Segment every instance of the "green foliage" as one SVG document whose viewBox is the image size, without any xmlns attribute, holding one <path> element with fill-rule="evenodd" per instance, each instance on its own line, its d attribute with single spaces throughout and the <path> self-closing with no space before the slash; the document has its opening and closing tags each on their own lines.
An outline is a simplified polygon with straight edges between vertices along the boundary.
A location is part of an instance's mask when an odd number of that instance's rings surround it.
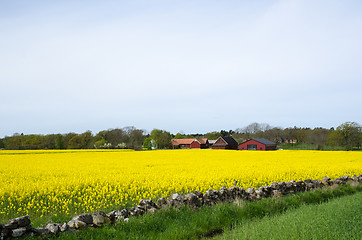
<svg viewBox="0 0 362 240">
<path fill-rule="evenodd" d="M 183 139 L 184 137 L 181 133 L 177 133 L 174 138 L 175 139 Z"/>
<path fill-rule="evenodd" d="M 244 128 L 239 128 L 234 131 L 230 130 L 215 131 L 204 134 L 185 134 L 177 133 L 174 138 L 178 139 L 185 138 L 200 138 L 205 137 L 211 140 L 215 140 L 222 136 L 232 135 L 236 141 L 240 143 L 252 138 L 265 138 L 280 144 L 295 142 L 301 145 L 284 145 L 279 147 L 286 149 L 304 149 L 327 150 L 360 150 L 362 142 L 362 128 L 358 123 L 352 122 L 347 122 L 342 124 L 335 129 L 313 128 L 298 128 L 296 127 L 283 129 L 271 126 L 267 124 L 254 123 L 250 124 Z M 162 149 L 171 147 L 171 142 L 172 135 L 165 130 L 153 129 L 149 137 L 153 140 L 151 146 L 149 140 L 145 141 L 148 136 L 145 135 L 145 131 L 134 127 L 125 127 L 121 129 L 114 129 L 104 130 L 93 136 L 90 131 L 79 134 L 74 133 L 41 135 L 32 135 L 14 134 L 13 136 L 0 139 L 0 148 L 12 150 L 31 149 L 76 149 L 103 148 L 127 148 L 139 150 L 143 147 L 147 149 L 154 148 Z"/>
<path fill-rule="evenodd" d="M 362 139 L 362 127 L 358 124 L 354 122 L 346 122 L 337 127 L 336 131 L 331 131 L 328 136 L 328 144 L 332 146 L 341 146 L 345 147 L 346 150 L 352 150 L 355 148 L 359 149 L 361 147 Z"/>
<path fill-rule="evenodd" d="M 158 149 L 171 148 L 171 141 L 172 137 L 170 133 L 171 132 L 164 131 L 166 130 L 153 129 L 150 134 L 150 138 L 155 141 L 156 145 Z"/>
<path fill-rule="evenodd" d="M 156 147 L 154 142 L 152 138 L 150 137 L 149 137 L 145 139 L 143 143 L 143 148 L 148 149 L 146 150 L 151 150 L 155 147 Z"/>
<path fill-rule="evenodd" d="M 103 138 L 99 140 L 94 143 L 94 147 L 97 149 L 107 148 L 107 141 Z"/>
<path fill-rule="evenodd" d="M 215 140 L 217 139 L 221 136 L 223 135 L 219 132 L 215 131 L 211 132 L 207 133 L 206 132 L 205 137 L 211 140 Z"/>
<path fill-rule="evenodd" d="M 5 147 L 5 140 L 4 139 L 0 139 L 0 149 L 6 148 Z"/>
<path fill-rule="evenodd" d="M 65 146 L 64 139 L 63 135 L 59 134 L 56 135 L 55 144 L 55 149 L 65 149 Z"/>
</svg>

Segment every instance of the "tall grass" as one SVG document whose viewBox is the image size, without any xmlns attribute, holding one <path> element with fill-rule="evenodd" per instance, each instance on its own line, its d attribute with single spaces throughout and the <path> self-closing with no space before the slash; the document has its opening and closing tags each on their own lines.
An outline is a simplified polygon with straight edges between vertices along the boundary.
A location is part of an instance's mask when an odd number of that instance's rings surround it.
<svg viewBox="0 0 362 240">
<path fill-rule="evenodd" d="M 355 239 L 361 239 L 362 233 L 362 204 L 362 191 L 354 195 L 342 197 L 319 205 L 311 205 L 303 204 L 299 209 L 289 209 L 282 215 L 278 215 L 266 216 L 260 220 L 248 221 L 233 227 L 233 229 L 225 232 L 222 236 L 216 238 L 219 239 L 279 239 Z"/>
</svg>

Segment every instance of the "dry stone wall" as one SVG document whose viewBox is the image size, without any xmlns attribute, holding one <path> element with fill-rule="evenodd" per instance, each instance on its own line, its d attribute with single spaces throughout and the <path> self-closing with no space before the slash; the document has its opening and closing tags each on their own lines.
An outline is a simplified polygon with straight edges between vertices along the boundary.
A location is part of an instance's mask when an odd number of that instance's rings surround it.
<svg viewBox="0 0 362 240">
<path fill-rule="evenodd" d="M 349 184 L 353 183 L 358 184 L 362 181 L 362 175 L 351 177 L 348 175 L 332 180 L 328 177 L 323 178 L 323 180 L 317 180 L 307 179 L 303 181 L 278 182 L 274 182 L 268 186 L 264 186 L 257 189 L 251 188 L 246 190 L 235 186 L 229 188 L 223 187 L 218 191 L 210 189 L 203 193 L 197 191 L 184 195 L 177 193 L 173 194 L 169 199 L 163 198 L 158 199 L 156 203 L 151 200 L 142 199 L 138 205 L 129 209 L 116 210 L 107 214 L 103 212 L 98 212 L 91 214 L 85 213 L 76 216 L 67 223 L 50 223 L 41 228 L 32 228 L 30 218 L 28 215 L 9 220 L 6 224 L 0 223 L 0 240 L 23 237 L 31 235 L 34 236 L 48 236 L 57 235 L 61 233 L 69 233 L 83 229 L 87 227 L 100 227 L 105 224 L 109 223 L 114 224 L 120 221 L 128 222 L 128 218 L 139 216 L 147 213 L 151 213 L 169 207 L 175 207 L 188 206 L 195 209 L 205 206 L 211 206 L 221 202 L 232 202 L 237 199 L 249 201 L 257 201 L 263 198 L 276 197 L 281 197 L 285 195 L 300 192 L 308 191 L 326 186 Z"/>
</svg>

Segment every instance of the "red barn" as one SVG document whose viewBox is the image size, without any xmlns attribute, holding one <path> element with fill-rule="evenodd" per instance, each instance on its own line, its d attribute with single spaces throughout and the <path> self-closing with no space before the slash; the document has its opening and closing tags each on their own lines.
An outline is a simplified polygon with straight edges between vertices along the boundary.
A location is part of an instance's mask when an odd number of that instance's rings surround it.
<svg viewBox="0 0 362 240">
<path fill-rule="evenodd" d="M 234 138 L 230 136 L 231 137 L 219 137 L 216 141 L 212 146 L 212 149 L 235 149 L 235 151 L 238 147 L 238 144 Z"/>
<path fill-rule="evenodd" d="M 171 143 L 173 147 L 173 149 L 190 149 L 191 147 L 191 143 L 192 143 L 194 139 L 173 139 L 172 138 Z"/>
<path fill-rule="evenodd" d="M 172 139 L 171 142 L 174 150 L 175 149 L 204 149 L 209 147 L 209 144 L 207 138 L 199 139 L 194 138 L 190 139 Z"/>
<path fill-rule="evenodd" d="M 205 149 L 209 147 L 208 139 L 206 138 L 202 138 L 204 139 L 194 139 L 190 146 L 190 148 L 195 149 Z"/>
<path fill-rule="evenodd" d="M 244 142 L 239 145 L 239 150 L 259 150 L 263 151 L 268 150 L 276 150 L 276 143 L 273 142 L 263 138 L 259 138 L 261 139 L 254 139 L 248 140 Z"/>
</svg>

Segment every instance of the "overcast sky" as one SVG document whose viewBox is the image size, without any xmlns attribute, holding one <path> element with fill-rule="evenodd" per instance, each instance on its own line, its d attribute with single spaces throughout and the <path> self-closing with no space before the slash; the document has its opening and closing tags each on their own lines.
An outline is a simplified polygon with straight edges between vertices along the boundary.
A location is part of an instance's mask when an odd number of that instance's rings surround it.
<svg viewBox="0 0 362 240">
<path fill-rule="evenodd" d="M 215 130 L 241 128 L 253 122 L 268 123 L 273 126 L 286 127 L 335 127 L 347 121 L 362 122 L 362 1 L 306 1 L 243 1 L 239 0 L 141 1 L 34 1 L 2 0 L 0 7 L 0 137 L 16 133 L 33 134 L 80 132 L 90 130 L 94 133 L 104 129 L 132 126 L 150 131 L 154 128 L 164 129 L 172 132 L 203 133 Z"/>
</svg>

